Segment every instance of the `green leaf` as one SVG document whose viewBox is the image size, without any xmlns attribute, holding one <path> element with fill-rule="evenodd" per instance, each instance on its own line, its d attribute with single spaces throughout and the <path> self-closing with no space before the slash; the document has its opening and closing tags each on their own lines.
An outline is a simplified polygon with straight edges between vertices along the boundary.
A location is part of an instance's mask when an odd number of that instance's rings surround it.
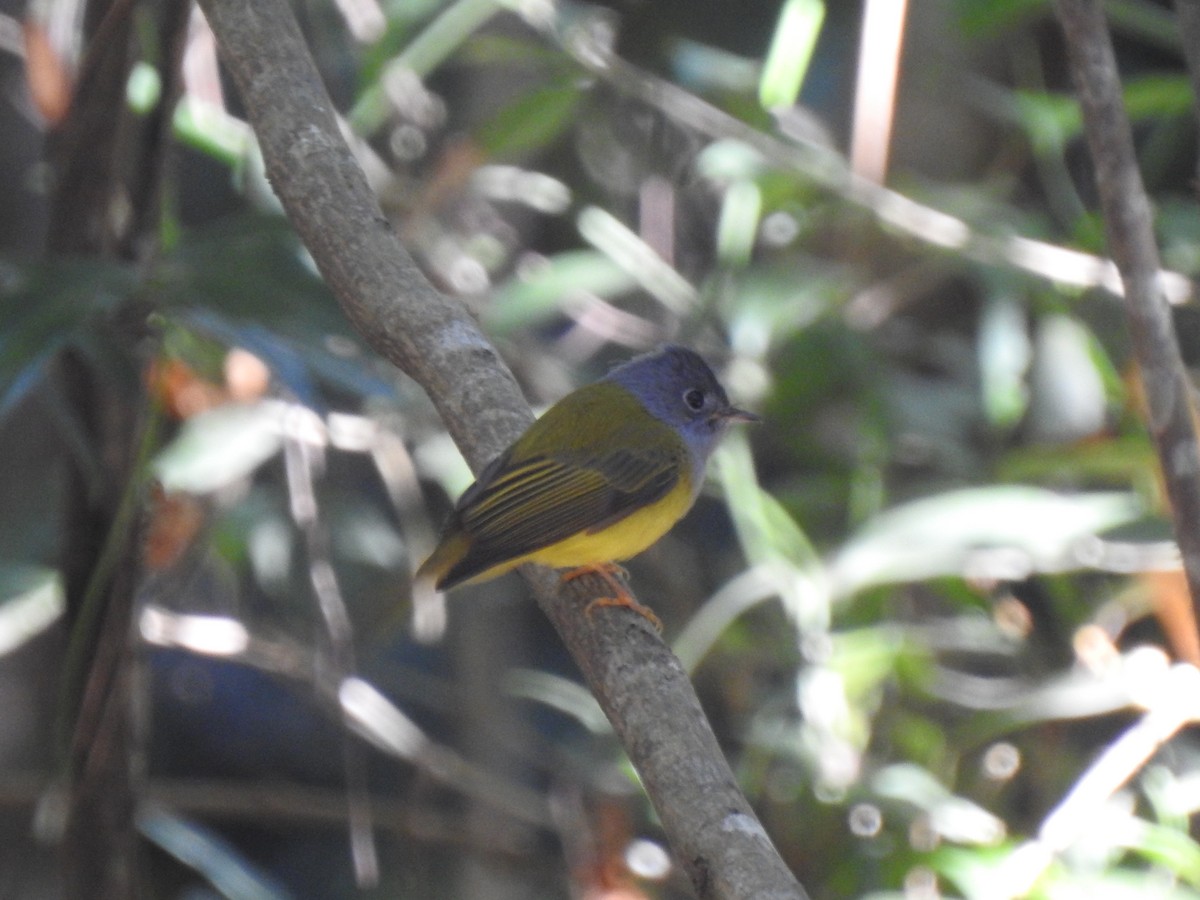
<svg viewBox="0 0 1200 900">
<path fill-rule="evenodd" d="M 241 163 L 256 145 L 253 132 L 246 123 L 226 113 L 223 109 L 197 99 L 186 96 L 181 98 L 175 109 L 172 124 L 175 136 L 184 144 L 232 167 Z"/>
<path fill-rule="evenodd" d="M 372 135 L 387 122 L 392 106 L 385 84 L 391 71 L 407 69 L 421 79 L 427 78 L 498 12 L 503 8 L 496 0 L 459 0 L 447 6 L 393 57 L 389 54 L 387 61 L 374 60 L 377 72 L 346 116 L 356 134 Z M 427 13 L 422 3 L 395 4 L 401 9 L 391 12 L 394 26 L 397 13 L 407 19 Z M 394 29 L 388 37 L 395 37 Z"/>
<path fill-rule="evenodd" d="M 573 291 L 602 298 L 613 298 L 637 288 L 637 280 L 605 254 L 592 250 L 575 250 L 557 254 L 528 269 L 499 288 L 483 315 L 483 321 L 490 334 L 502 336 L 522 328 L 535 326 L 559 314 Z"/>
<path fill-rule="evenodd" d="M 824 20 L 825 8 L 823 0 L 785 0 L 768 52 L 759 86 L 759 99 L 762 106 L 767 110 L 794 106 L 812 58 L 812 54 Z"/>
<path fill-rule="evenodd" d="M 953 794 L 926 770 L 912 763 L 902 763 L 889 766 L 879 771 L 872 780 L 872 786 L 877 795 L 911 804 L 926 814 L 930 825 L 939 836 L 960 843 L 991 845 L 1002 839 L 1006 830 L 1004 822 L 973 802 Z"/>
<path fill-rule="evenodd" d="M 502 5 L 494 0 L 458 0 L 447 7 L 414 38 L 396 59 L 396 64 L 411 70 L 423 78 L 427 77 L 493 16 L 502 9 Z"/>
<path fill-rule="evenodd" d="M 589 206 L 581 210 L 577 218 L 577 226 L 580 236 L 594 247 L 602 252 L 635 278 L 642 287 L 670 311 L 682 315 L 693 311 L 699 302 L 696 289 L 680 272 L 664 259 L 637 233 L 611 212 L 596 206 Z"/>
<path fill-rule="evenodd" d="M 143 61 L 135 64 L 130 73 L 126 89 L 126 98 L 130 108 L 140 115 L 146 115 L 151 112 L 161 99 L 162 91 L 162 84 L 157 70 L 149 64 Z"/>
<path fill-rule="evenodd" d="M 160 807 L 150 806 L 139 812 L 137 820 L 138 829 L 147 839 L 166 853 L 204 877 L 222 896 L 241 898 L 245 900 L 287 900 L 293 895 L 270 874 L 247 861 L 233 844 L 204 827 L 184 819 Z"/>
<path fill-rule="evenodd" d="M 957 8 L 959 25 L 965 37 L 993 37 L 1002 32 L 1011 30 L 1019 26 L 1022 20 L 1037 15 L 1045 15 L 1049 13 L 1049 0 L 1009 0 L 999 3 L 994 0 L 958 0 Z"/>
<path fill-rule="evenodd" d="M 0 561 L 0 656 L 20 647 L 30 639 L 43 631 L 64 612 L 64 590 L 59 572 L 55 569 L 22 562 Z"/>
<path fill-rule="evenodd" d="M 755 244 L 762 207 L 762 196 L 756 184 L 748 180 L 738 180 L 729 186 L 724 195 L 717 231 L 717 257 L 724 265 L 741 268 L 749 264 Z"/>
<path fill-rule="evenodd" d="M 165 448 L 153 464 L 153 470 L 167 491 L 182 490 L 198 494 L 207 493 L 250 475 L 257 467 L 279 451 L 282 444 L 281 412 L 275 402 L 252 405 L 227 405 L 201 414 L 187 421 L 174 441 Z"/>
<path fill-rule="evenodd" d="M 979 325 L 978 352 L 984 406 L 988 419 L 993 425 L 1005 428 L 1015 425 L 1024 413 L 1028 400 L 1025 384 L 1025 374 L 1030 362 L 1032 350 L 1028 336 L 1026 319 L 1022 305 L 1009 295 L 989 296 Z"/>
<path fill-rule="evenodd" d="M 1001 460 L 997 468 L 997 477 L 1002 480 L 1015 481 L 1039 481 L 1071 479 L 1078 482 L 1093 481 L 1116 482 L 1124 484 L 1144 478 L 1156 468 L 1156 457 L 1153 445 L 1144 433 L 1137 433 L 1118 438 L 1074 444 L 1030 447 L 1012 450 Z"/>
<path fill-rule="evenodd" d="M 1034 146 L 1041 154 L 1057 153 L 1070 138 L 1079 134 L 1082 129 L 1082 114 L 1077 100 L 1071 96 L 1017 90 L 1014 94 L 1015 114 Z"/>
<path fill-rule="evenodd" d="M 1131 79 L 1123 91 L 1128 114 L 1132 120 L 1158 119 L 1191 115 L 1192 93 L 1188 77 L 1183 74 L 1174 75 L 1154 74 Z"/>
<path fill-rule="evenodd" d="M 572 122 L 581 95 L 579 86 L 574 83 L 560 83 L 531 92 L 503 109 L 478 132 L 477 139 L 488 156 L 510 158 L 529 150 L 546 146 Z"/>
<path fill-rule="evenodd" d="M 1067 141 L 1076 137 L 1083 131 L 1082 113 L 1075 96 L 1017 90 L 1014 94 L 1015 113 L 1034 145 L 1041 152 L 1057 152 Z M 1191 111 L 1191 87 L 1186 75 L 1167 75 L 1155 74 L 1132 79 L 1124 86 L 1123 95 L 1129 117 L 1135 122 L 1189 116 Z"/>
<path fill-rule="evenodd" d="M 1195 887 L 1200 887 L 1200 845 L 1186 833 L 1170 827 L 1137 820 L 1140 827 L 1133 830 L 1131 847 L 1151 861 L 1166 868 Z"/>
<path fill-rule="evenodd" d="M 1027 486 L 999 486 L 964 489 L 918 500 L 880 514 L 849 540 L 829 564 L 835 596 L 847 596 L 873 585 L 924 580 L 944 576 L 966 576 L 981 563 L 1003 568 L 1012 578 L 1033 572 L 1065 571 L 1084 567 L 1077 553 L 1080 542 L 1098 532 L 1138 518 L 1144 510 L 1136 495 L 1125 493 L 1098 493 L 1066 495 Z"/>
</svg>

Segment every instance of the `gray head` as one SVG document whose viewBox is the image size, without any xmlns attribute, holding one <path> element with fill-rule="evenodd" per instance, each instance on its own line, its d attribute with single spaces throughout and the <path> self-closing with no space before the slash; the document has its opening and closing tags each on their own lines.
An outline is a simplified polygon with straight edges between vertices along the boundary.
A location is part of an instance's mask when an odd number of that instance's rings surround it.
<svg viewBox="0 0 1200 900">
<path fill-rule="evenodd" d="M 756 415 L 731 406 L 724 390 L 705 361 L 691 350 L 675 345 L 665 345 L 656 351 L 635 358 L 614 369 L 604 379 L 620 384 L 634 394 L 652 415 L 675 428 L 683 438 L 698 468 L 703 467 L 718 441 L 732 423 L 760 421 Z"/>
</svg>

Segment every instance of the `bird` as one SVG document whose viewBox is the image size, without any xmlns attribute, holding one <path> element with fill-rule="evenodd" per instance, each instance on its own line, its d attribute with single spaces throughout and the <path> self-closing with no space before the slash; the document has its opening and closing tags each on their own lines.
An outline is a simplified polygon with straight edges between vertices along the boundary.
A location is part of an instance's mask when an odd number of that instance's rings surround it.
<svg viewBox="0 0 1200 900">
<path fill-rule="evenodd" d="M 596 606 L 629 606 L 662 630 L 656 615 L 636 601 L 615 576 L 623 572 L 617 564 L 639 554 L 663 537 L 691 508 L 701 490 L 709 457 L 732 423 L 760 422 L 759 416 L 733 406 L 705 359 L 688 348 L 669 344 L 620 364 L 599 380 L 567 394 L 535 421 L 518 439 L 485 468 L 457 502 L 442 531 L 437 546 L 415 575 L 440 591 L 497 577 L 526 562 L 567 570 L 561 577 L 565 581 L 590 573 L 599 574 L 615 593 L 588 604 L 588 617 Z"/>
</svg>

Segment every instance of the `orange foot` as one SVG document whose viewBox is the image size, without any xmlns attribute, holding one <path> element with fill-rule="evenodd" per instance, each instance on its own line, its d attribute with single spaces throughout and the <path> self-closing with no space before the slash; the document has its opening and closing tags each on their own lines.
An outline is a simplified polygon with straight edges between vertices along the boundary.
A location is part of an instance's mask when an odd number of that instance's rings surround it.
<svg viewBox="0 0 1200 900">
<path fill-rule="evenodd" d="M 641 615 L 651 623 L 658 632 L 662 632 L 662 622 L 654 612 L 636 600 L 625 586 L 618 580 L 618 576 L 628 578 L 628 572 L 614 562 L 582 566 L 568 571 L 561 575 L 561 581 L 565 583 L 585 575 L 594 574 L 603 580 L 614 592 L 613 596 L 600 597 L 591 601 L 584 610 L 589 622 L 595 607 L 626 607 Z"/>
</svg>

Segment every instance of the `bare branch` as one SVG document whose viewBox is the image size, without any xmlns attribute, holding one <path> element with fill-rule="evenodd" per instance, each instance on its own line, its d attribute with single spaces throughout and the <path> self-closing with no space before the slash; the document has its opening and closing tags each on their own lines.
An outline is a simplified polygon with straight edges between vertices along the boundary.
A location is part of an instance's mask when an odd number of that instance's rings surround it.
<svg viewBox="0 0 1200 900">
<path fill-rule="evenodd" d="M 425 387 L 467 460 L 477 471 L 520 434 L 532 417 L 511 376 L 462 304 L 441 295 L 425 280 L 392 231 L 339 132 L 332 106 L 285 0 L 202 0 L 201 4 L 238 88 L 262 148 L 268 175 L 289 216 L 353 325 L 374 347 Z M 799 898 L 805 895 L 777 853 L 738 788 L 680 664 L 640 616 L 615 612 L 586 619 L 582 609 L 592 597 L 579 585 L 557 596 L 558 580 L 550 571 L 533 569 L 525 573 L 615 727 L 662 820 L 677 856 L 702 898 Z"/>
<path fill-rule="evenodd" d="M 1200 0 L 1175 0 L 1174 4 L 1185 58 L 1192 88 L 1192 95 L 1194 126 L 1200 130 Z M 1197 178 L 1200 179 L 1200 157 L 1197 161 Z"/>
<path fill-rule="evenodd" d="M 1100 0 L 1058 0 L 1057 11 L 1064 30 L 1071 68 L 1080 98 L 1088 143 L 1092 153 L 1109 246 L 1125 286 L 1125 305 L 1144 390 L 1148 428 L 1155 443 L 1173 515 L 1175 531 L 1195 609 L 1200 593 L 1200 459 L 1189 386 L 1170 312 L 1161 287 L 1159 255 L 1154 236 L 1151 207 L 1140 176 L 1129 122 L 1124 109 L 1115 57 Z"/>
</svg>

